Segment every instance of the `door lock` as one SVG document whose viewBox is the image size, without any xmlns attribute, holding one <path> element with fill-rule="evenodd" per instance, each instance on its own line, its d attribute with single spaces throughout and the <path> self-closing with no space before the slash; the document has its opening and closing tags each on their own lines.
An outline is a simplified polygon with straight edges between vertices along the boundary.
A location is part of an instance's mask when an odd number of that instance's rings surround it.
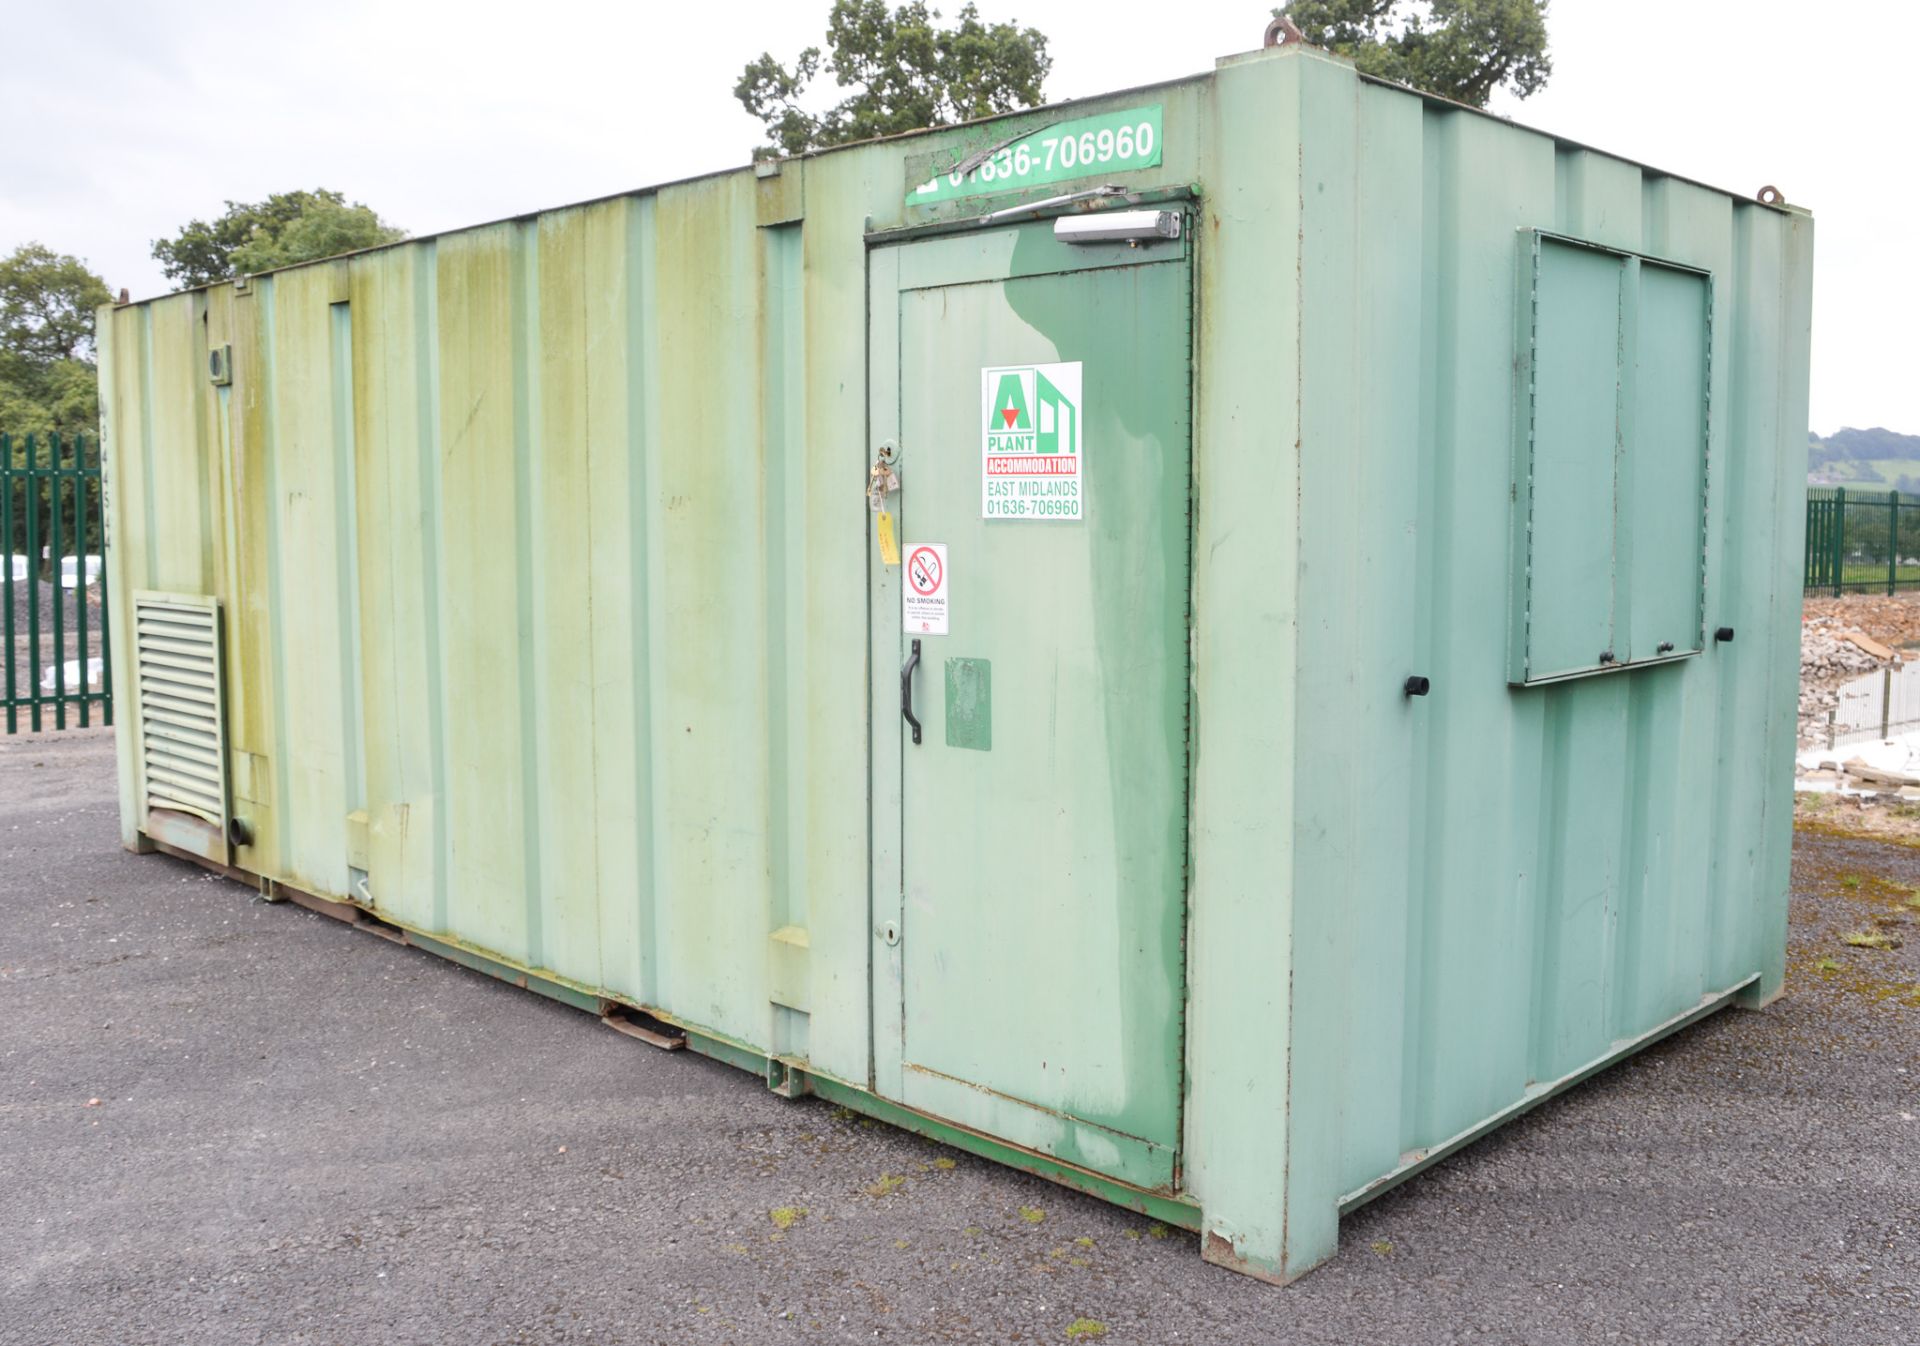
<svg viewBox="0 0 1920 1346">
<path fill-rule="evenodd" d="M 892 441 L 886 441 L 878 446 L 875 461 L 869 471 L 866 491 L 869 510 L 877 514 L 885 509 L 885 496 L 900 490 L 900 481 L 896 468 L 900 460 L 899 450 Z"/>
<path fill-rule="evenodd" d="M 868 507 L 875 517 L 876 536 L 883 565 L 891 567 L 900 564 L 899 546 L 892 515 L 886 504 L 886 495 L 899 491 L 900 483 L 895 467 L 899 460 L 898 447 L 888 440 L 879 446 L 876 460 L 869 473 L 866 490 Z"/>
<path fill-rule="evenodd" d="M 900 941 L 900 932 L 898 923 L 894 921 L 887 921 L 881 927 L 879 933 L 886 944 L 890 947 L 897 946 Z"/>
</svg>

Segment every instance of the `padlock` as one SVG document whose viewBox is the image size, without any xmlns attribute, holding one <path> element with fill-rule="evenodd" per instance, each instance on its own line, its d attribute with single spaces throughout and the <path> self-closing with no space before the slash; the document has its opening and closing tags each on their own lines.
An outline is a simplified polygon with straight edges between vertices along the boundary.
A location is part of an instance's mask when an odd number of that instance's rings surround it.
<svg viewBox="0 0 1920 1346">
<path fill-rule="evenodd" d="M 881 445 L 876 459 L 869 473 L 867 492 L 869 508 L 876 516 L 876 535 L 883 566 L 897 566 L 902 561 L 892 516 L 886 505 L 886 496 L 899 490 L 900 482 L 893 465 L 898 461 L 897 449 L 889 442 Z"/>
</svg>

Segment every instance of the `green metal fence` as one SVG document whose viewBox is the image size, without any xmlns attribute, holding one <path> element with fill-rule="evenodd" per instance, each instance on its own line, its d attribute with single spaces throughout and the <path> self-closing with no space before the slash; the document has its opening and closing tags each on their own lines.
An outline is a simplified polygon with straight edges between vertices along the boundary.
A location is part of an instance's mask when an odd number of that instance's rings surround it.
<svg viewBox="0 0 1920 1346">
<path fill-rule="evenodd" d="M 4 542 L 4 562 L 0 562 L 0 601 L 7 656 L 4 677 L 6 733 L 112 723 L 111 664 L 99 441 L 83 436 L 0 436 L 0 542 Z"/>
<path fill-rule="evenodd" d="M 1834 594 L 1877 592 L 1892 594 L 1907 588 L 1920 588 L 1920 498 L 1895 491 L 1850 493 L 1845 487 L 1808 489 L 1804 588 L 1808 591 Z"/>
</svg>

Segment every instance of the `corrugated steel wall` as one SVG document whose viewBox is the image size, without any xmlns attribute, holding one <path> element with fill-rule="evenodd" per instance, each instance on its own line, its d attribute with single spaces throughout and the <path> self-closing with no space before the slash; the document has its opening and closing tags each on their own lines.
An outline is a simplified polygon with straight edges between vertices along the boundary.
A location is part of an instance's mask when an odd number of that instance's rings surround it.
<svg viewBox="0 0 1920 1346">
<path fill-rule="evenodd" d="M 315 894 L 370 902 L 382 916 L 586 990 L 632 1001 L 756 1049 L 809 1058 L 817 1070 L 865 1084 L 870 1072 L 868 865 L 866 228 L 965 215 L 972 201 L 908 209 L 905 197 L 949 141 L 1004 134 L 1005 123 L 789 161 L 772 177 L 743 169 L 102 312 L 106 436 L 114 462 L 116 584 L 218 595 L 226 607 L 233 812 L 252 834 L 232 863 Z M 1143 95 L 1170 108 L 1164 177 L 1199 178 L 1209 83 L 1200 79 Z M 132 845 L 141 826 L 131 751 L 122 760 L 123 831 Z M 233 346 L 232 384 L 209 382 L 207 351 Z"/>
<path fill-rule="evenodd" d="M 1184 1190 L 1205 1206 L 1207 1256 L 1267 1275 L 1291 1275 L 1331 1252 L 1339 1202 L 1744 977 L 1780 982 L 1812 223 L 1360 78 L 1329 58 L 1292 49 L 1227 59 L 1213 76 L 1102 101 L 1165 103 L 1165 163 L 1137 185 L 1197 184 L 1193 721 Z M 864 1085 L 870 1079 L 869 700 L 891 692 L 868 668 L 866 229 L 953 217 L 967 201 L 910 213 L 902 198 L 943 148 L 1005 133 L 1005 123 L 683 183 L 111 311 L 102 339 L 115 588 L 218 594 L 226 607 L 233 810 L 253 831 L 233 863 L 307 890 L 371 902 L 391 920 Z M 1673 665 L 1511 690 L 1505 664 L 1517 229 L 1547 228 L 1709 269 L 1716 275 L 1706 625 L 1736 627 L 1737 641 Z M 123 831 L 136 839 L 137 745 L 122 750 Z M 208 380 L 206 352 L 232 345 L 232 385 Z M 1411 673 L 1433 678 L 1431 697 L 1400 694 Z"/>
<path fill-rule="evenodd" d="M 114 313 L 113 404 L 132 413 L 121 436 L 119 548 L 138 584 L 221 594 L 228 604 L 237 813 L 254 829 L 234 863 L 319 894 L 358 896 L 349 867 L 364 864 L 379 912 L 579 985 L 681 1012 L 714 1031 L 765 1046 L 771 1039 L 763 963 L 770 930 L 806 924 L 818 893 L 860 903 L 847 951 L 859 1013 L 813 1049 L 864 1079 L 865 514 L 859 473 L 861 390 L 826 399 L 848 432 L 808 435 L 807 314 L 799 302 L 800 231 L 757 225 L 755 178 L 741 173 L 261 277 L 242 295 L 225 286 Z M 232 388 L 210 388 L 200 352 L 231 341 L 236 361 Z M 862 350 L 863 314 L 856 291 L 841 356 Z M 838 247 L 861 266 L 859 233 Z"/>
<path fill-rule="evenodd" d="M 1812 221 L 1315 66 L 1304 66 L 1301 398 L 1298 743 L 1295 766 L 1293 1091 L 1339 1098 L 1339 1107 L 1298 1109 L 1294 1171 L 1317 1175 L 1288 1194 L 1296 1219 L 1324 1224 L 1328 1196 L 1344 1196 L 1757 973 L 1756 997 L 1777 990 L 1783 973 L 1799 599 Z M 1518 230 L 1547 229 L 1708 269 L 1714 276 L 1705 653 L 1673 664 L 1524 689 L 1506 685 L 1508 510 Z M 1401 694 L 1408 673 L 1433 679 L 1426 699 Z"/>
</svg>

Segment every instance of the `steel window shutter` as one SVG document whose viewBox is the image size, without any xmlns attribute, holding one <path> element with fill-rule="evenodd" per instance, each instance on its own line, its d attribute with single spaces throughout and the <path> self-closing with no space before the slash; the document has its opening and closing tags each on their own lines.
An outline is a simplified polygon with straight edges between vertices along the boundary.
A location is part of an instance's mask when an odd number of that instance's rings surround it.
<svg viewBox="0 0 1920 1346">
<path fill-rule="evenodd" d="M 227 779 L 222 714 L 224 692 L 217 599 L 138 590 L 135 594 L 135 665 L 141 746 L 140 782 L 147 810 L 166 809 L 195 816 L 224 833 L 227 822 Z"/>
</svg>

